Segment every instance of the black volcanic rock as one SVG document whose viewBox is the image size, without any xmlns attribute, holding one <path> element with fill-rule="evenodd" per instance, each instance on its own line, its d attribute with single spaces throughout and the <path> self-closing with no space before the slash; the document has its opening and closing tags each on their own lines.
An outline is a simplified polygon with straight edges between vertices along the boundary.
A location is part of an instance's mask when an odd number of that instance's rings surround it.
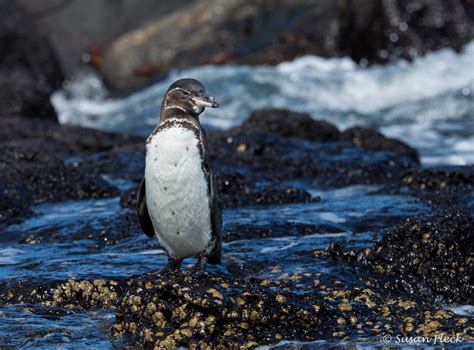
<svg viewBox="0 0 474 350">
<path fill-rule="evenodd" d="M 388 232 L 372 248 L 368 248 L 357 251 L 345 251 L 339 246 L 333 246 L 328 249 L 329 255 L 341 260 L 357 261 L 367 266 L 376 273 L 384 276 L 372 279 L 371 284 L 389 290 L 416 295 L 433 302 L 469 304 L 474 303 L 474 247 L 472 243 L 474 239 L 474 221 L 471 215 L 458 208 L 451 208 L 442 211 L 429 220 L 408 218 L 404 224 Z"/>
<path fill-rule="evenodd" d="M 29 208 L 31 204 L 69 199 L 102 198 L 117 195 L 116 189 L 104 180 L 99 168 L 92 164 L 84 164 L 80 161 L 81 157 L 90 154 L 127 146 L 133 140 L 143 140 L 139 138 L 130 138 L 126 136 L 105 133 L 98 131 L 74 127 L 61 126 L 54 122 L 49 120 L 30 119 L 19 117 L 0 116 L 0 188 L 1 192 L 0 201 L 0 222 L 19 216 L 23 218 L 31 213 Z"/>
<path fill-rule="evenodd" d="M 56 114 L 49 100 L 50 94 L 62 85 L 63 77 L 59 64 L 46 36 L 38 30 L 35 24 L 22 10 L 17 1 L 0 0 L 0 87 L 0 108 L 3 115 L 24 116 L 30 118 L 36 118 L 56 120 Z"/>
<path fill-rule="evenodd" d="M 417 151 L 402 141 L 395 139 L 386 137 L 382 134 L 372 129 L 361 127 L 354 127 L 344 131 L 341 136 L 340 140 L 345 141 L 349 141 L 361 148 L 370 151 L 390 151 L 406 155 L 418 162 L 419 160 Z"/>
<path fill-rule="evenodd" d="M 254 112 L 249 117 L 237 130 L 248 131 L 259 131 L 272 133 L 284 137 L 297 137 L 317 142 L 336 141 L 339 139 L 340 133 L 337 127 L 330 123 L 322 120 L 316 120 L 306 113 L 300 113 L 283 109 L 262 109 Z"/>
<path fill-rule="evenodd" d="M 245 279 L 206 273 L 198 277 L 181 272 L 172 274 L 150 273 L 141 276 L 118 280 L 70 280 L 45 283 L 27 283 L 23 281 L 10 281 L 0 284 L 0 305 L 34 304 L 37 312 L 46 315 L 67 315 L 74 311 L 109 309 L 115 312 L 114 324 L 110 330 L 111 335 L 125 339 L 127 343 L 138 348 L 160 347 L 219 348 L 253 348 L 259 345 L 275 344 L 283 340 L 312 341 L 316 340 L 339 341 L 354 337 L 371 339 L 385 334 L 432 337 L 440 332 L 447 336 L 461 334 L 468 339 L 473 339 L 469 332 L 473 324 L 471 319 L 428 305 L 418 303 L 416 298 L 394 297 L 388 302 L 385 294 L 368 286 L 350 286 L 337 281 L 321 283 L 319 274 L 286 274 L 277 280 L 251 278 Z M 384 328 L 373 327 L 383 320 Z"/>
</svg>

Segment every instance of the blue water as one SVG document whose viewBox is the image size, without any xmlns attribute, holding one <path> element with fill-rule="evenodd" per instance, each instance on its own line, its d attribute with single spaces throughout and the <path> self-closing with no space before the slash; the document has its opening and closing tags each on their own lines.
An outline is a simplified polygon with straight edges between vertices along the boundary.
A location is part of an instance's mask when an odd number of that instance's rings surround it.
<svg viewBox="0 0 474 350">
<path fill-rule="evenodd" d="M 254 227 L 269 227 L 287 222 L 318 225 L 331 228 L 330 232 L 320 231 L 303 236 L 286 236 L 275 238 L 244 239 L 225 243 L 223 249 L 223 264 L 213 272 L 230 273 L 244 277 L 279 278 L 283 273 L 312 272 L 322 273 L 322 278 L 338 278 L 349 283 L 356 283 L 354 275 L 346 264 L 339 264 L 313 256 L 312 251 L 326 247 L 333 242 L 338 242 L 346 246 L 359 248 L 370 245 L 373 238 L 380 234 L 379 226 L 381 217 L 396 223 L 407 216 L 430 214 L 430 209 L 408 196 L 389 196 L 378 193 L 378 188 L 373 186 L 353 186 L 334 190 L 326 190 L 308 187 L 310 193 L 321 197 L 321 201 L 316 203 L 244 207 L 240 209 L 226 209 L 223 214 L 225 233 L 231 227 L 250 225 Z M 166 263 L 167 259 L 157 242 L 146 237 L 138 227 L 113 245 L 98 244 L 97 239 L 87 239 L 87 233 L 111 229 L 110 222 L 124 220 L 126 215 L 134 215 L 134 210 L 120 208 L 119 198 L 73 201 L 38 205 L 33 208 L 35 215 L 22 223 L 10 226 L 0 237 L 0 283 L 9 283 L 20 280 L 39 282 L 70 279 L 124 278 L 162 268 Z M 10 344 L 27 347 L 58 346 L 74 347 L 92 345 L 110 348 L 115 340 L 108 337 L 106 327 L 113 323 L 113 313 L 105 311 L 97 313 L 72 311 L 61 309 L 58 315 L 50 316 L 40 306 L 28 305 L 18 305 L 0 308 L 0 340 L 4 335 Z M 357 224 L 362 220 L 370 223 L 364 231 L 357 230 Z M 26 237 L 35 237 L 31 244 L 24 243 Z M 185 264 L 194 263 L 191 258 Z M 45 335 L 37 338 L 37 332 Z"/>
</svg>

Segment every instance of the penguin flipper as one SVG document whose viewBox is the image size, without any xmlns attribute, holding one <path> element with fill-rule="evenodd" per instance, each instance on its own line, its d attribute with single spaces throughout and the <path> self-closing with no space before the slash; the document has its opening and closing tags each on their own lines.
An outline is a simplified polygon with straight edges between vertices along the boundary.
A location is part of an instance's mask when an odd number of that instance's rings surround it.
<svg viewBox="0 0 474 350">
<path fill-rule="evenodd" d="M 221 261 L 222 237 L 221 229 L 222 227 L 222 203 L 219 197 L 218 192 L 217 183 L 211 168 L 209 159 L 206 156 L 206 167 L 208 171 L 208 177 L 210 192 L 210 203 L 211 217 L 212 235 L 214 239 L 214 246 L 208 257 L 208 262 L 212 264 L 219 264 Z"/>
<path fill-rule="evenodd" d="M 140 224 L 143 231 L 148 237 L 152 238 L 155 234 L 152 222 L 147 208 L 146 197 L 145 177 L 143 177 L 139 186 L 138 193 L 137 202 L 137 206 Z"/>
</svg>

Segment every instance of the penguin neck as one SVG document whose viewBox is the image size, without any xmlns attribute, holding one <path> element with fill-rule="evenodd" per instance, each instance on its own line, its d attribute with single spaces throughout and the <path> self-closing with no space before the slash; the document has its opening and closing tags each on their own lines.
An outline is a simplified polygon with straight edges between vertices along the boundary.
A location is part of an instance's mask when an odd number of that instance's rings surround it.
<svg viewBox="0 0 474 350">
<path fill-rule="evenodd" d="M 164 122 L 168 120 L 176 119 L 186 121 L 196 122 L 199 123 L 199 114 L 191 114 L 188 112 L 183 108 L 179 106 L 166 106 L 162 111 L 160 117 L 160 122 Z"/>
</svg>

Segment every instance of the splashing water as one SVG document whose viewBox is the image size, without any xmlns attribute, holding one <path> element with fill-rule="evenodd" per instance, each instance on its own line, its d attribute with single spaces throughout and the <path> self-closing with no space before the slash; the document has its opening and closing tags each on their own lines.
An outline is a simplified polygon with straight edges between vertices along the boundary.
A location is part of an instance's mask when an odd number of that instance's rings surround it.
<svg viewBox="0 0 474 350">
<path fill-rule="evenodd" d="M 349 58 L 335 58 L 327 59 L 315 56 L 307 56 L 272 67 L 228 66 L 208 66 L 172 71 L 166 79 L 124 98 L 113 99 L 107 97 L 107 93 L 98 77 L 90 72 L 65 85 L 64 89 L 53 94 L 52 102 L 58 113 L 61 123 L 79 125 L 100 129 L 145 135 L 149 133 L 159 120 L 159 106 L 165 90 L 175 80 L 182 77 L 192 77 L 201 81 L 210 93 L 216 95 L 221 108 L 206 111 L 202 121 L 209 126 L 219 128 L 228 128 L 243 122 L 252 111 L 267 107 L 284 108 L 310 113 L 313 117 L 325 119 L 343 128 L 359 124 L 378 128 L 388 136 L 400 138 L 418 149 L 425 164 L 452 164 L 463 165 L 474 162 L 474 42 L 470 42 L 459 55 L 448 48 L 417 58 L 411 63 L 402 60 L 391 65 L 377 65 L 367 68 L 358 65 Z"/>
</svg>

